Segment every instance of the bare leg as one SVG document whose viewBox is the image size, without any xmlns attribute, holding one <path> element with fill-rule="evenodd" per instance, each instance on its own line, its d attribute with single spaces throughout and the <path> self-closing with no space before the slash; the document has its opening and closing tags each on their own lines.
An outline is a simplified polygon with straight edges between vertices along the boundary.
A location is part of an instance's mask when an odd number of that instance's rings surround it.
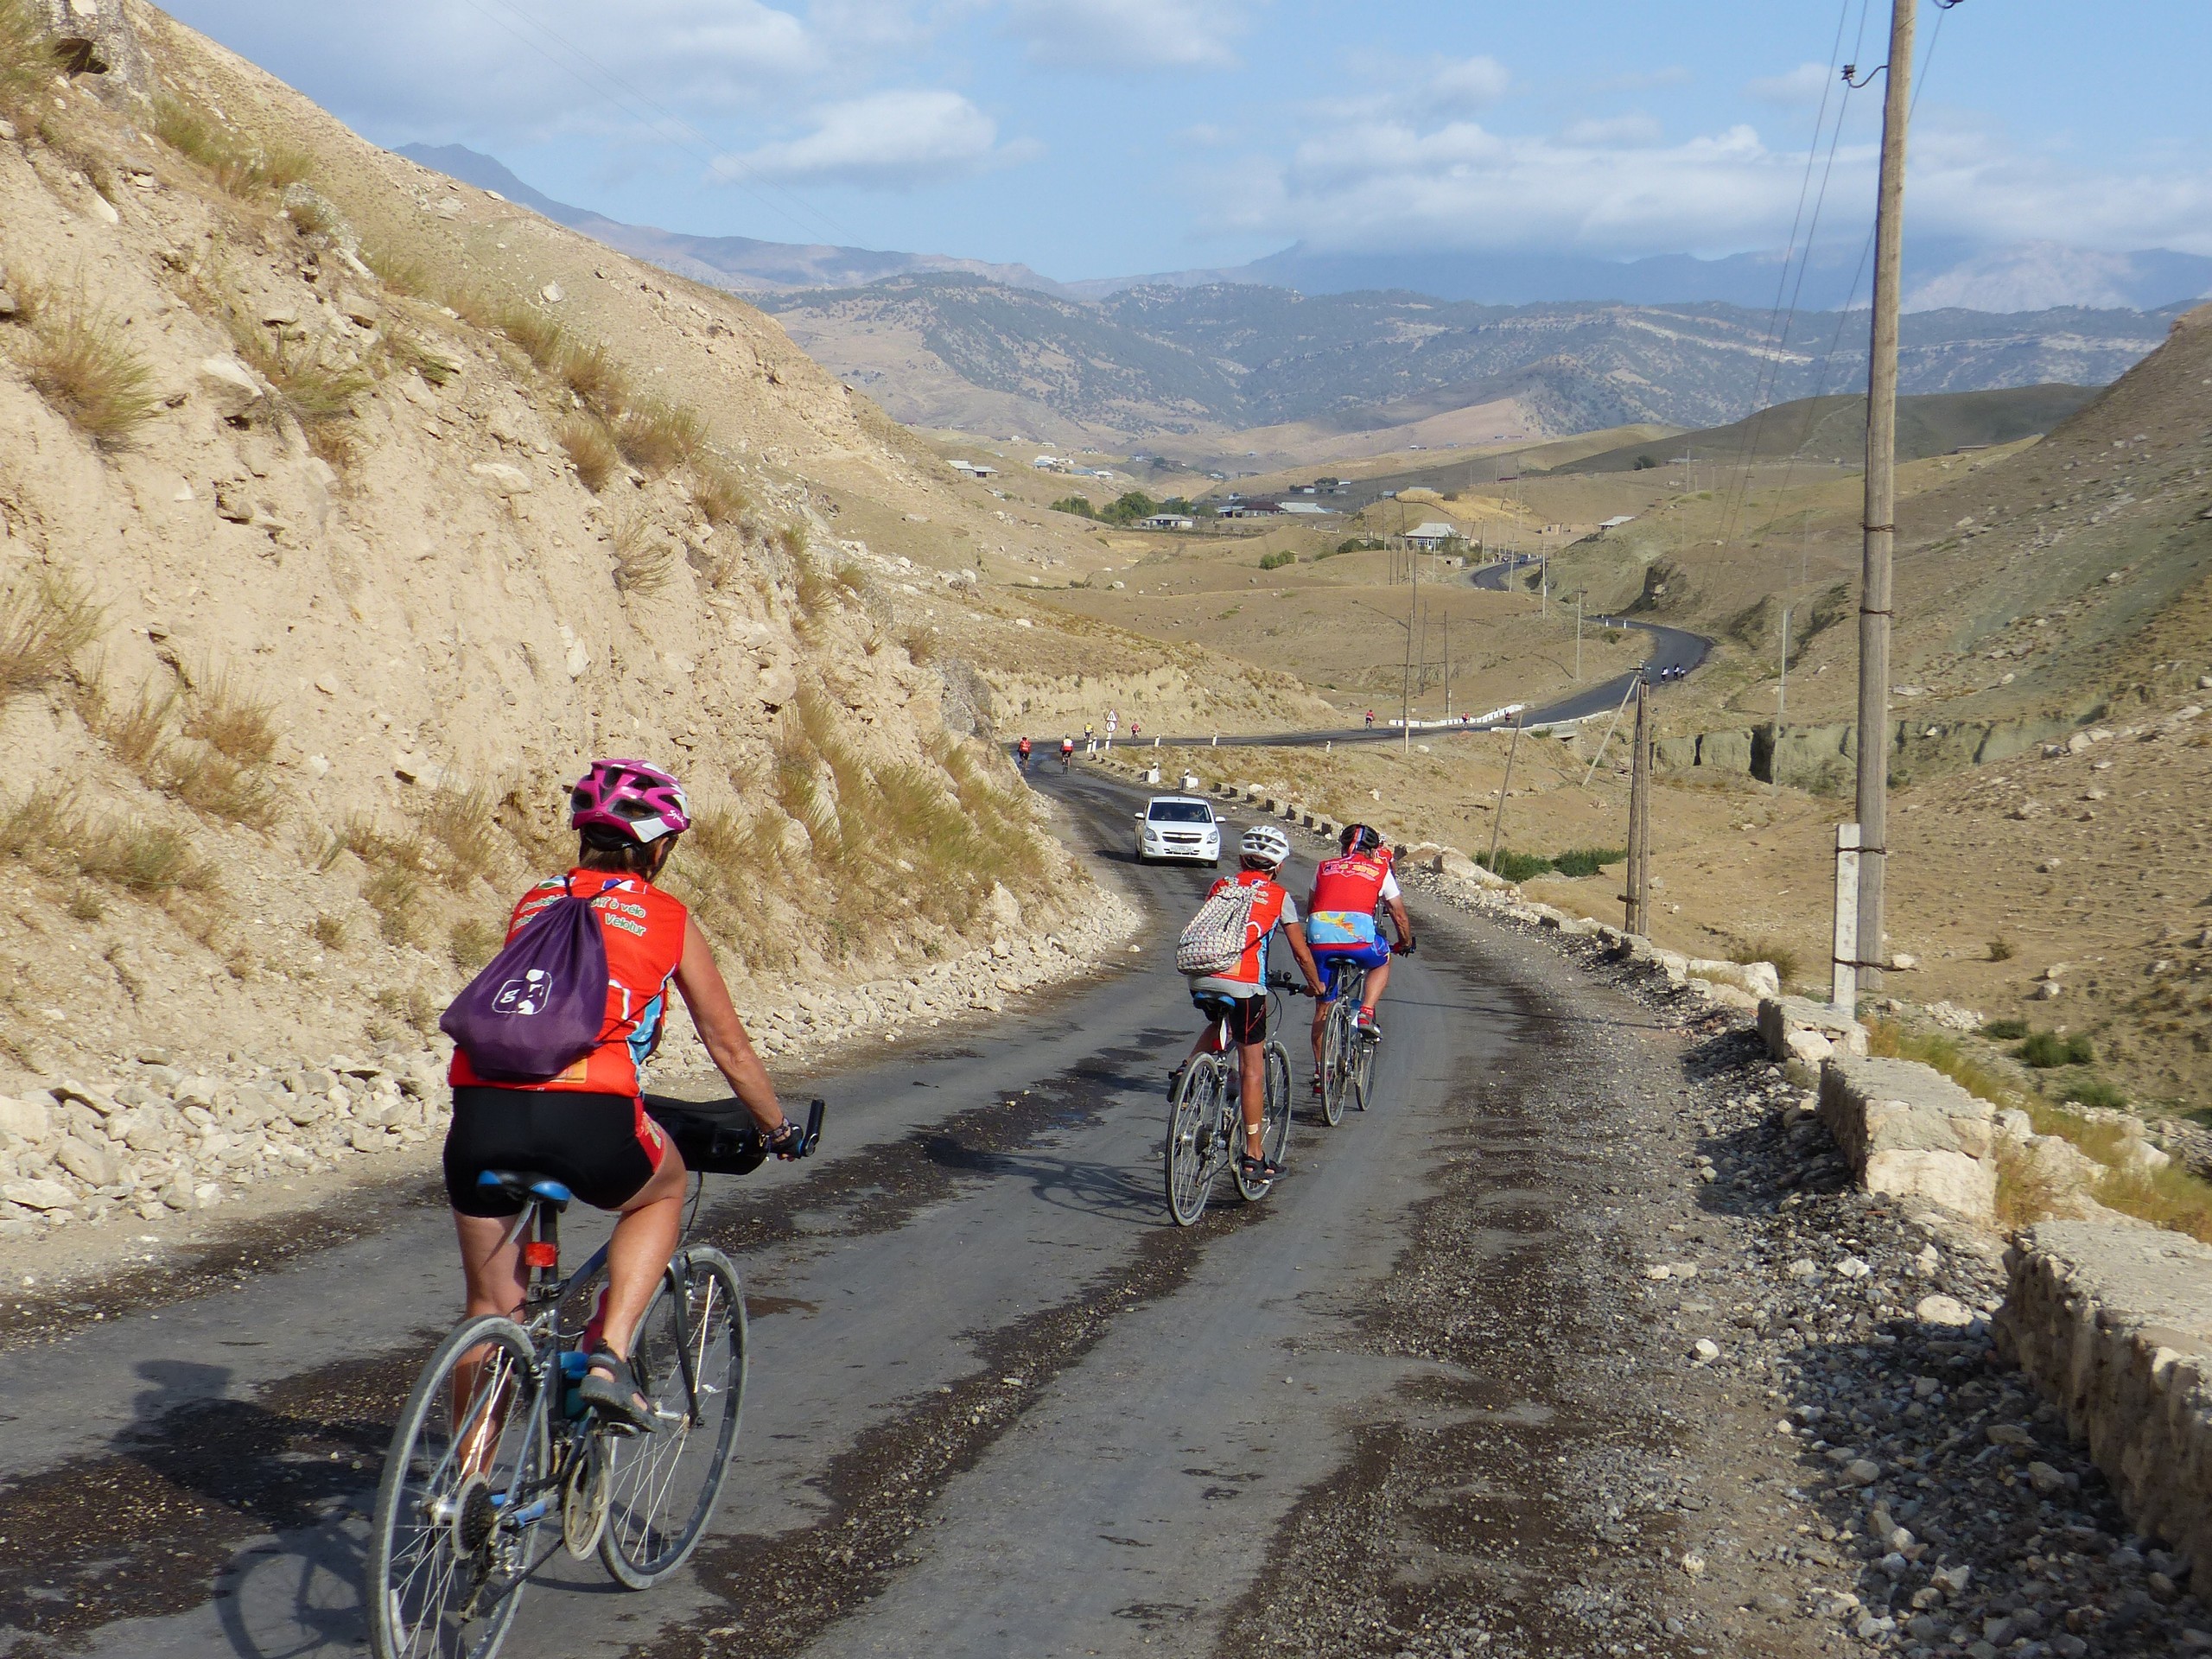
<svg viewBox="0 0 2212 1659">
<path fill-rule="evenodd" d="M 1387 958 L 1382 963 L 1369 970 L 1361 1005 L 1369 1014 L 1372 1014 L 1385 989 L 1390 975 L 1390 965 Z"/>
<path fill-rule="evenodd" d="M 1248 1150 L 1254 1157 L 1263 1154 L 1264 1056 L 1263 1044 L 1239 1044 L 1238 1047 L 1241 1104 Z"/>
<path fill-rule="evenodd" d="M 627 1358 L 636 1325 L 668 1266 L 680 1238 L 687 1172 L 673 1144 L 667 1147 L 660 1169 L 624 1208 L 608 1243 L 608 1287 L 603 1305 L 602 1341 L 614 1353 Z"/>
</svg>

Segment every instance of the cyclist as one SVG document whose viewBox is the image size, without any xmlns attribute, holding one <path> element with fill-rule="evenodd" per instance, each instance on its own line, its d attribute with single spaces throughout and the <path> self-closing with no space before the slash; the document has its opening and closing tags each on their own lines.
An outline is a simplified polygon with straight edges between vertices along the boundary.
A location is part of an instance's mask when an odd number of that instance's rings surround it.
<svg viewBox="0 0 2212 1659">
<path fill-rule="evenodd" d="M 1032 756 L 1032 741 L 1025 735 L 1019 740 L 1018 747 L 1020 771 L 1025 776 L 1029 772 Z"/>
<path fill-rule="evenodd" d="M 1371 708 L 1363 712 L 1363 726 L 1365 729 L 1372 730 L 1374 725 L 1375 715 Z"/>
<path fill-rule="evenodd" d="M 1268 1007 L 1265 987 L 1268 957 L 1274 932 L 1281 928 L 1312 995 L 1319 995 L 1321 984 L 1293 897 L 1274 878 L 1291 850 L 1287 835 L 1274 825 L 1263 823 L 1249 829 L 1239 842 L 1240 868 L 1236 875 L 1220 878 L 1209 888 L 1208 898 L 1232 885 L 1258 887 L 1248 926 L 1248 945 L 1241 959 L 1228 974 L 1190 976 L 1193 1003 L 1215 1019 L 1198 1037 L 1185 1059 L 1217 1048 L 1219 1004 L 1229 1003 L 1228 1035 L 1237 1046 L 1242 1109 L 1247 1144 L 1239 1164 L 1248 1179 L 1273 1180 L 1281 1170 L 1263 1154 L 1264 1057 Z"/>
<path fill-rule="evenodd" d="M 680 1238 L 685 1169 L 680 1154 L 644 1109 L 639 1070 L 663 1037 L 669 983 L 682 995 L 706 1050 L 780 1158 L 795 1156 L 803 1132 L 784 1116 L 772 1085 L 738 1018 L 709 943 L 684 905 L 654 885 L 690 820 L 684 791 L 671 775 L 632 760 L 597 760 L 570 790 L 570 823 L 580 836 L 576 866 L 531 888 L 514 906 L 508 936 L 571 890 L 588 898 L 601 914 L 609 973 L 606 1018 L 597 1047 L 544 1083 L 493 1082 L 480 1077 L 458 1049 L 449 1073 L 454 1103 L 442 1161 L 465 1271 L 467 1314 L 515 1314 L 527 1293 L 520 1243 L 508 1234 L 521 1202 L 500 1189 L 478 1185 L 480 1173 L 499 1168 L 534 1172 L 559 1180 L 587 1204 L 621 1212 L 607 1247 L 608 1282 L 581 1396 L 610 1419 L 650 1430 L 654 1417 L 627 1358 L 633 1331 Z"/>
<path fill-rule="evenodd" d="M 1065 735 L 1060 748 L 1060 760 L 1064 774 L 1070 769 L 1074 753 L 1074 741 L 1071 735 Z"/>
<path fill-rule="evenodd" d="M 1307 906 L 1307 942 L 1325 978 L 1324 988 L 1317 998 L 1313 1036 L 1315 1058 L 1314 1090 L 1319 1091 L 1322 1044 L 1328 1006 L 1335 999 L 1337 974 L 1345 963 L 1367 969 L 1368 977 L 1354 1028 L 1366 1039 L 1380 1040 L 1373 1011 L 1389 981 L 1390 955 L 1414 952 L 1414 931 L 1391 867 L 1391 855 L 1380 834 L 1370 825 L 1355 823 L 1345 826 L 1339 836 L 1340 855 L 1319 863 Z M 1395 947 L 1382 940 L 1375 914 L 1378 907 L 1386 907 L 1397 939 Z"/>
</svg>

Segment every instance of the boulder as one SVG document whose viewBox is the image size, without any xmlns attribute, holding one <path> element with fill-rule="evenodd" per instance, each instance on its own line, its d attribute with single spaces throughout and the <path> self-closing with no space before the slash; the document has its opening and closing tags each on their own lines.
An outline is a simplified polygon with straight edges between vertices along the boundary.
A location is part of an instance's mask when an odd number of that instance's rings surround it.
<svg viewBox="0 0 2212 1659">
<path fill-rule="evenodd" d="M 1922 1197 L 1971 1218 L 1988 1223 L 1995 1216 L 1995 1109 L 1931 1068 L 1911 1061 L 1834 1055 L 1821 1066 L 1818 1110 L 1821 1120 L 1842 1151 L 1864 1189 L 1880 1195 Z"/>
<path fill-rule="evenodd" d="M 0 1096 L 0 1131 L 15 1135 L 34 1145 L 41 1145 L 48 1139 L 53 1128 L 52 1113 L 48 1106 L 39 1102 Z"/>
<path fill-rule="evenodd" d="M 257 375 L 233 357 L 211 357 L 202 359 L 197 366 L 195 390 L 226 421 L 248 417 L 260 406 L 269 389 Z"/>
<path fill-rule="evenodd" d="M 1825 1003 L 1795 996 L 1763 997 L 1758 1010 L 1758 1031 L 1770 1058 L 1786 1063 L 1793 1060 L 1815 1070 L 1836 1052 L 1862 1057 L 1868 1052 L 1866 1028 L 1849 1015 Z"/>
<path fill-rule="evenodd" d="M 60 1182 L 42 1178 L 0 1182 L 0 1197 L 25 1208 L 45 1211 L 65 1211 L 73 1208 L 77 1201 L 71 1191 Z"/>
<path fill-rule="evenodd" d="M 73 1135 L 63 1137 L 54 1153 L 55 1162 L 90 1186 L 97 1188 L 111 1185 L 117 1178 L 120 1161 L 105 1147 Z"/>
</svg>

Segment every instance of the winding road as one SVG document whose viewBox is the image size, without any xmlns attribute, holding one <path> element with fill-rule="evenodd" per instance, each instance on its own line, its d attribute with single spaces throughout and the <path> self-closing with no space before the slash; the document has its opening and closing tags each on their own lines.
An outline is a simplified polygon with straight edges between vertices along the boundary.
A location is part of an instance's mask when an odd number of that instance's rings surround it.
<svg viewBox="0 0 2212 1659">
<path fill-rule="evenodd" d="M 1671 1096 L 1673 1039 L 1624 997 L 1574 978 L 1548 950 L 1414 897 L 1424 947 L 1391 980 L 1376 1109 L 1331 1131 L 1301 1113 L 1286 1177 L 1262 1205 L 1221 1201 L 1191 1230 L 1168 1225 L 1161 1197 L 1162 1077 L 1195 1026 L 1166 941 L 1200 898 L 1206 873 L 1127 863 L 1128 791 L 1082 773 L 1042 780 L 1069 843 L 1149 912 L 1141 946 L 1088 982 L 840 1074 L 783 1080 L 833 1106 L 818 1160 L 719 1186 L 700 1225 L 745 1271 L 755 1343 L 743 1439 L 714 1532 L 688 1569 L 651 1592 L 632 1595 L 557 1553 L 529 1592 L 505 1651 L 514 1656 L 1249 1654 L 1266 1641 L 1316 1653 L 1395 1652 L 1398 1626 L 1455 1609 L 1545 1648 L 1557 1598 L 1589 1578 L 1581 1513 L 1603 1483 L 1575 1459 L 1671 1457 L 1649 1396 L 1589 1388 L 1574 1353 L 1628 1354 L 1622 1336 L 1588 1333 L 1598 1228 L 1662 1186 L 1656 1135 L 1608 1129 L 1592 1103 Z M 61 1338 L 0 1352 L 0 1654 L 294 1659 L 364 1652 L 360 1574 L 368 1510 L 393 1412 L 456 1303 L 449 1221 L 425 1170 L 365 1229 L 209 1292 L 88 1303 Z M 1661 1592 L 1606 1593 L 1643 1621 Z M 572 1252 L 598 1236 L 582 1211 L 570 1218 Z M 1575 1619 L 1611 1617 L 1583 1596 Z"/>
</svg>

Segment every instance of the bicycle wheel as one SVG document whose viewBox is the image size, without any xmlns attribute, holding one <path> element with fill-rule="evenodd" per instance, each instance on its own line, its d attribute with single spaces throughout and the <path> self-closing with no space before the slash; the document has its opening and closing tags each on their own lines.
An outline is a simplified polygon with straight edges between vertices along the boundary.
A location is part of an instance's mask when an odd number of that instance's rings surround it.
<svg viewBox="0 0 2212 1659">
<path fill-rule="evenodd" d="M 1219 1061 L 1211 1055 L 1200 1055 L 1189 1062 L 1172 1098 L 1166 1153 L 1166 1193 L 1172 1218 L 1179 1227 L 1193 1225 L 1200 1217 L 1221 1165 L 1222 1069 Z"/>
<path fill-rule="evenodd" d="M 366 1587 L 374 1659 L 489 1659 L 506 1634 L 533 1562 L 532 1541 L 546 1506 L 539 1501 L 548 1456 L 547 1421 L 539 1394 L 537 1359 L 530 1334 L 510 1319 L 488 1315 L 467 1321 L 450 1334 L 423 1369 L 395 1430 L 373 1511 Z"/>
<path fill-rule="evenodd" d="M 1349 1020 L 1346 1001 L 1340 995 L 1330 1007 L 1324 1026 L 1323 1049 L 1320 1064 L 1322 1116 L 1326 1125 L 1333 1128 L 1342 1122 L 1349 1079 Z"/>
<path fill-rule="evenodd" d="M 1378 1041 L 1372 1039 L 1359 1039 L 1355 1041 L 1352 1068 L 1352 1094 L 1355 1104 L 1363 1112 L 1368 1109 L 1373 1090 L 1373 1078 Z"/>
<path fill-rule="evenodd" d="M 608 1507 L 601 1547 L 601 1561 L 618 1581 L 632 1589 L 646 1588 L 679 1567 L 698 1544 L 719 1498 L 739 1431 L 747 1370 L 747 1334 L 739 1274 L 726 1256 L 710 1247 L 693 1246 L 680 1254 L 645 1310 L 632 1344 L 632 1363 L 659 1423 L 650 1434 L 607 1434 L 602 1446 L 608 1465 Z"/>
</svg>

